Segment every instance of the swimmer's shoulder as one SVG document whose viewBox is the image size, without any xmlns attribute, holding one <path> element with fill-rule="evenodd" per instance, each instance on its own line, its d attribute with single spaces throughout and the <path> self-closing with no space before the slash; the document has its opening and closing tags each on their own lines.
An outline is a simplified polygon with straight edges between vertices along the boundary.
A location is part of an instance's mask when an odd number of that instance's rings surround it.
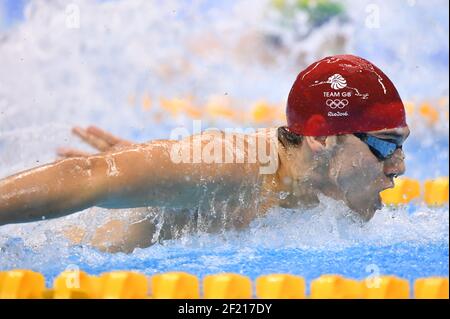
<svg viewBox="0 0 450 319">
<path fill-rule="evenodd" d="M 248 128 L 232 130 L 226 130 L 212 129 L 206 130 L 200 133 L 194 134 L 186 137 L 181 140 L 186 141 L 190 141 L 193 139 L 198 139 L 210 141 L 212 138 L 225 139 L 223 140 L 232 139 L 244 139 L 247 141 L 252 141 L 256 138 L 277 138 L 277 128 L 270 127 L 268 128 Z"/>
</svg>

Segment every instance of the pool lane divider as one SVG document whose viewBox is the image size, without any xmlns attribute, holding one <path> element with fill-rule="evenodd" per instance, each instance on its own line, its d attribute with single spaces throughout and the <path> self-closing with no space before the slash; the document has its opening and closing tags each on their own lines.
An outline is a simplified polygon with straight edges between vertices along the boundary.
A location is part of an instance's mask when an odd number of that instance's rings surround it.
<svg viewBox="0 0 450 319">
<path fill-rule="evenodd" d="M 394 206 L 405 205 L 414 202 L 421 202 L 431 207 L 437 207 L 446 205 L 449 201 L 449 177 L 442 177 L 426 180 L 422 183 L 418 180 L 406 177 L 400 177 L 393 180 L 395 185 L 393 188 L 384 190 L 380 194 L 384 204 Z"/>
<path fill-rule="evenodd" d="M 82 271 L 64 271 L 56 277 L 51 288 L 45 287 L 45 279 L 42 274 L 29 270 L 16 269 L 0 272 L 0 299 L 159 299 L 249 299 L 253 298 L 266 299 L 301 299 L 305 298 L 318 299 L 406 299 L 410 298 L 427 299 L 449 299 L 449 280 L 445 277 L 436 277 L 420 278 L 414 281 L 412 297 L 409 281 L 395 276 L 373 276 L 360 281 L 333 274 L 323 275 L 311 281 L 310 286 L 310 296 L 306 295 L 306 283 L 303 277 L 288 274 L 271 274 L 258 277 L 253 283 L 249 277 L 232 273 L 223 273 L 205 276 L 202 281 L 197 277 L 191 274 L 183 272 L 170 272 L 147 276 L 138 272 L 124 271 L 116 271 L 104 273 L 99 276 L 90 275 Z"/>
</svg>

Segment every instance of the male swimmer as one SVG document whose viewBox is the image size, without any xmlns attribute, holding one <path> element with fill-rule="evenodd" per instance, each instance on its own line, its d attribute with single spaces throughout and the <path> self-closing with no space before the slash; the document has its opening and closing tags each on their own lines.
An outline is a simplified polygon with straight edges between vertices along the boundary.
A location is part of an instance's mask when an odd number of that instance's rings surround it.
<svg viewBox="0 0 450 319">
<path fill-rule="evenodd" d="M 325 58 L 312 64 L 298 75 L 289 94 L 287 104 L 287 126 L 267 129 L 251 134 L 238 134 L 228 135 L 223 132 L 207 132 L 179 140 L 159 140 L 141 144 L 134 144 L 117 138 L 94 127 L 86 129 L 76 128 L 74 132 L 102 152 L 92 155 L 69 149 L 59 152 L 66 158 L 4 178 L 0 182 L 0 225 L 35 221 L 60 217 L 94 206 L 112 209 L 121 208 L 154 207 L 180 212 L 173 223 L 186 223 L 184 216 L 192 213 L 206 220 L 204 230 L 210 232 L 228 228 L 240 229 L 275 206 L 293 208 L 312 207 L 318 204 L 320 194 L 342 201 L 363 221 L 368 221 L 381 206 L 380 191 L 393 187 L 393 178 L 404 173 L 404 156 L 402 145 L 410 133 L 405 118 L 404 106 L 394 85 L 383 72 L 367 60 L 351 55 L 339 55 Z M 145 217 L 145 211 L 124 225 L 125 221 L 116 221 L 99 228 L 91 239 L 91 244 L 107 251 L 131 251 L 135 248 L 151 245 L 156 228 L 153 220 Z M 201 157 L 212 142 L 221 149 L 210 158 Z M 262 150 L 269 153 L 268 157 L 254 155 Z"/>
</svg>

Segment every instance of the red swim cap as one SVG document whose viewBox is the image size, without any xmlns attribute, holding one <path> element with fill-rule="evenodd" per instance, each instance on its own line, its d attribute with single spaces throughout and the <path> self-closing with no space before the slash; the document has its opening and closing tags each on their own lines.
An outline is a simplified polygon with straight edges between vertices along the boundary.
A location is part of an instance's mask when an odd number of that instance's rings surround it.
<svg viewBox="0 0 450 319">
<path fill-rule="evenodd" d="M 337 55 L 325 58 L 309 66 L 298 75 L 289 94 L 286 113 L 289 130 L 299 135 L 312 136 L 323 136 L 372 131 L 406 126 L 404 106 L 396 89 L 388 77 L 378 68 L 367 60 L 351 55 Z"/>
</svg>

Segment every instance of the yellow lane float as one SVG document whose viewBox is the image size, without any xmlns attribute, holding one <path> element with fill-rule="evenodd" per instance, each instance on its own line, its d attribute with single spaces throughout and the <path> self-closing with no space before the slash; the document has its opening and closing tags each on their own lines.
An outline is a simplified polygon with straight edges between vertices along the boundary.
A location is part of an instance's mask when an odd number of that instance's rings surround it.
<svg viewBox="0 0 450 319">
<path fill-rule="evenodd" d="M 200 282 L 199 278 L 191 274 L 183 272 L 170 272 L 148 276 L 134 271 L 115 271 L 104 273 L 99 276 L 93 276 L 79 270 L 67 270 L 58 275 L 53 282 L 53 287 L 48 290 L 45 286 L 45 279 L 42 274 L 29 270 L 18 269 L 0 272 L 0 299 L 37 299 L 41 298 L 64 299 L 104 298 L 123 299 L 147 298 L 184 299 L 212 298 L 217 299 L 249 299 L 254 297 L 252 283 L 249 277 L 232 273 L 224 273 L 204 276 L 203 281 L 203 294 L 200 293 Z M 378 299 L 402 299 L 414 297 L 420 299 L 448 299 L 449 293 L 449 282 L 448 277 L 437 277 L 419 278 L 414 283 L 414 295 L 410 295 L 410 286 L 409 281 L 395 276 L 370 276 L 363 280 L 355 280 L 339 275 L 323 275 L 311 281 L 311 291 L 309 296 L 306 295 L 306 284 L 304 278 L 295 275 L 285 274 L 269 274 L 258 277 L 254 282 L 256 289 L 256 298 L 287 299 L 311 298 L 318 299 L 357 299 L 361 298 Z"/>
</svg>

